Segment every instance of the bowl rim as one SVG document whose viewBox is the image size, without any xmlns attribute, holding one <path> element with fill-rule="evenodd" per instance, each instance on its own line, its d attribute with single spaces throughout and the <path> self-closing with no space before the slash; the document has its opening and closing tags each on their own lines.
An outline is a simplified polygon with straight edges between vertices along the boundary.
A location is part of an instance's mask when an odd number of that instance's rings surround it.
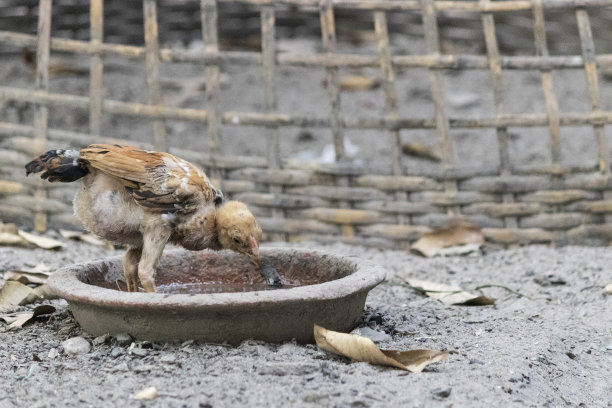
<svg viewBox="0 0 612 408">
<path fill-rule="evenodd" d="M 329 257 L 350 262 L 356 265 L 356 272 L 342 278 L 317 284 L 284 289 L 264 290 L 245 292 L 229 292 L 201 294 L 132 293 L 87 284 L 77 279 L 77 272 L 90 265 L 120 262 L 124 259 L 122 255 L 80 263 L 59 269 L 49 277 L 47 283 L 52 292 L 71 303 L 94 304 L 100 307 L 121 308 L 145 308 L 150 311 L 186 308 L 224 309 L 228 307 L 264 307 L 271 304 L 277 305 L 281 303 L 287 304 L 330 300 L 344 297 L 363 291 L 368 291 L 386 279 L 386 272 L 382 267 L 355 256 L 334 254 L 323 251 L 300 248 L 267 247 L 261 249 L 260 254 L 265 255 L 280 251 Z M 180 248 L 165 251 L 162 257 L 191 252 Z"/>
</svg>

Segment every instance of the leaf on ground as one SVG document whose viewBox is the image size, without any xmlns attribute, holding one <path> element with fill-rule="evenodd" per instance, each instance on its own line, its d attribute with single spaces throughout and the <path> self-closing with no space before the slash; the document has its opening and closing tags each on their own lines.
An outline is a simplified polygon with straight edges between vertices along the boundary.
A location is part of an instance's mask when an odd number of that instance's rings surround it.
<svg viewBox="0 0 612 408">
<path fill-rule="evenodd" d="M 440 162 L 441 160 L 440 156 L 435 152 L 433 148 L 421 142 L 414 141 L 412 142 L 406 142 L 402 144 L 402 151 L 404 154 L 421 158 L 436 162 Z"/>
<path fill-rule="evenodd" d="M 380 85 L 380 81 L 375 78 L 357 75 L 351 75 L 347 76 L 344 76 L 339 79 L 339 85 L 341 90 L 346 91 L 358 91 L 374 89 Z"/>
<path fill-rule="evenodd" d="M 22 312 L 6 314 L 0 314 L 0 319 L 4 320 L 8 325 L 9 323 L 8 330 L 16 328 L 21 327 L 26 323 L 39 316 L 53 313 L 57 309 L 50 305 L 40 305 L 35 308 L 31 311 L 27 312 Z"/>
<path fill-rule="evenodd" d="M 347 357 L 357 361 L 373 364 L 394 367 L 416 373 L 420 372 L 429 364 L 443 360 L 449 356 L 450 352 L 431 350 L 412 350 L 406 351 L 386 350 L 382 350 L 377 347 L 372 340 L 365 337 L 328 330 L 318 325 L 314 325 L 314 334 L 317 345 L 320 349 Z"/>
<path fill-rule="evenodd" d="M 46 249 L 56 249 L 61 248 L 66 245 L 60 241 L 45 237 L 33 234 L 23 231 L 19 230 L 17 234 L 27 241 L 41 248 Z"/>
<path fill-rule="evenodd" d="M 419 292 L 423 293 L 429 297 L 440 300 L 445 304 L 452 305 L 477 306 L 492 305 L 495 303 L 495 299 L 484 296 L 478 296 L 465 291 L 458 287 L 435 282 L 411 279 L 407 281 L 410 287 Z"/>
<path fill-rule="evenodd" d="M 19 282 L 15 281 L 6 281 L 2 288 L 0 290 L 0 310 L 7 310 L 13 308 L 17 306 L 33 292 L 33 289 Z"/>
<path fill-rule="evenodd" d="M 111 244 L 95 236 L 95 235 L 79 231 L 76 231 L 60 229 L 59 231 L 62 237 L 68 239 L 77 240 L 88 243 L 92 245 L 100 246 L 104 247 L 108 247 L 113 244 Z"/>
<path fill-rule="evenodd" d="M 451 255 L 464 254 L 475 251 L 484 244 L 484 236 L 479 227 L 464 219 L 456 219 L 451 221 L 447 224 L 422 235 L 420 239 L 411 246 L 411 249 L 416 251 L 426 257 L 432 257 L 438 255 Z"/>
<path fill-rule="evenodd" d="M 609 294 L 611 294 L 612 296 L 612 283 L 607 285 L 604 288 L 604 293 Z"/>
<path fill-rule="evenodd" d="M 9 280 L 8 279 L 0 290 L 0 310 L 3 311 L 9 310 L 21 305 L 25 305 L 46 299 L 54 299 L 58 297 L 49 291 L 49 287 L 45 284 L 32 288 L 17 281 Z"/>
<path fill-rule="evenodd" d="M 29 244 L 26 240 L 18 235 L 18 229 L 16 225 L 11 223 L 7 224 L 0 223 L 0 245 L 12 245 L 10 246 L 18 245 L 23 246 Z"/>
<path fill-rule="evenodd" d="M 158 396 L 157 389 L 154 387 L 149 387 L 140 391 L 132 396 L 132 399 L 141 400 L 151 400 L 157 397 Z"/>
<path fill-rule="evenodd" d="M 24 284 L 32 283 L 33 284 L 42 284 L 46 283 L 47 279 L 51 275 L 52 271 L 50 267 L 44 264 L 39 264 L 32 268 L 23 268 L 10 271 L 4 274 L 4 278 L 7 280 L 13 280 L 18 281 Z"/>
</svg>

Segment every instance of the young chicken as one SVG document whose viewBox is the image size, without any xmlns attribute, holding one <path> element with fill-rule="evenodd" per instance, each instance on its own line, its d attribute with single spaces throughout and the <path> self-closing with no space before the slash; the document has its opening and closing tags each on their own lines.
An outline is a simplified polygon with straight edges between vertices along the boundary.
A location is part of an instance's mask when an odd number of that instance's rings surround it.
<svg viewBox="0 0 612 408">
<path fill-rule="evenodd" d="M 169 242 L 178 244 L 189 250 L 202 250 L 207 248 L 215 250 L 228 249 L 247 255 L 256 265 L 260 265 L 258 245 L 262 232 L 254 217 L 245 204 L 237 201 L 224 202 L 222 193 L 213 187 L 205 173 L 189 162 L 167 153 L 147 151 L 135 147 L 119 145 L 95 144 L 79 150 L 50 150 L 26 165 L 26 174 L 42 172 L 41 178 L 54 182 L 70 182 L 81 179 L 83 183 L 74 200 L 74 212 L 87 230 L 111 242 L 126 245 L 128 249 L 123 261 L 123 268 L 128 291 L 138 291 L 138 278 L 146 292 L 156 292 L 154 277 L 156 268 L 165 245 Z"/>
</svg>

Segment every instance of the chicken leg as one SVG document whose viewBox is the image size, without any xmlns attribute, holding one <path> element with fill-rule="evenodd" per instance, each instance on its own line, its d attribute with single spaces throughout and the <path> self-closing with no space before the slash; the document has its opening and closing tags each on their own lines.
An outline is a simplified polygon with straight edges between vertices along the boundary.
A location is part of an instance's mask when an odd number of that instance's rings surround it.
<svg viewBox="0 0 612 408">
<path fill-rule="evenodd" d="M 134 292 L 138 291 L 138 264 L 139 264 L 142 252 L 142 248 L 137 248 L 129 247 L 124 257 L 123 262 L 123 269 L 128 292 Z"/>
<path fill-rule="evenodd" d="M 146 226 L 142 232 L 143 238 L 143 244 L 142 253 L 138 267 L 138 276 L 143 287 L 146 292 L 156 292 L 155 277 L 156 268 L 165 246 L 172 234 L 172 229 L 158 224 L 150 224 Z"/>
</svg>

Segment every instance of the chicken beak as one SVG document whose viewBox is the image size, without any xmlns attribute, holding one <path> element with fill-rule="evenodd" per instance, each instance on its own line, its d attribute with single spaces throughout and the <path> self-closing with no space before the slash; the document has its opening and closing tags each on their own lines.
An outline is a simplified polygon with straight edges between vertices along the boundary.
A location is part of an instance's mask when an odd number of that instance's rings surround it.
<svg viewBox="0 0 612 408">
<path fill-rule="evenodd" d="M 259 248 L 257 240 L 253 237 L 251 235 L 250 239 L 251 245 L 251 254 L 249 255 L 252 262 L 258 267 L 260 267 L 260 263 Z"/>
</svg>

